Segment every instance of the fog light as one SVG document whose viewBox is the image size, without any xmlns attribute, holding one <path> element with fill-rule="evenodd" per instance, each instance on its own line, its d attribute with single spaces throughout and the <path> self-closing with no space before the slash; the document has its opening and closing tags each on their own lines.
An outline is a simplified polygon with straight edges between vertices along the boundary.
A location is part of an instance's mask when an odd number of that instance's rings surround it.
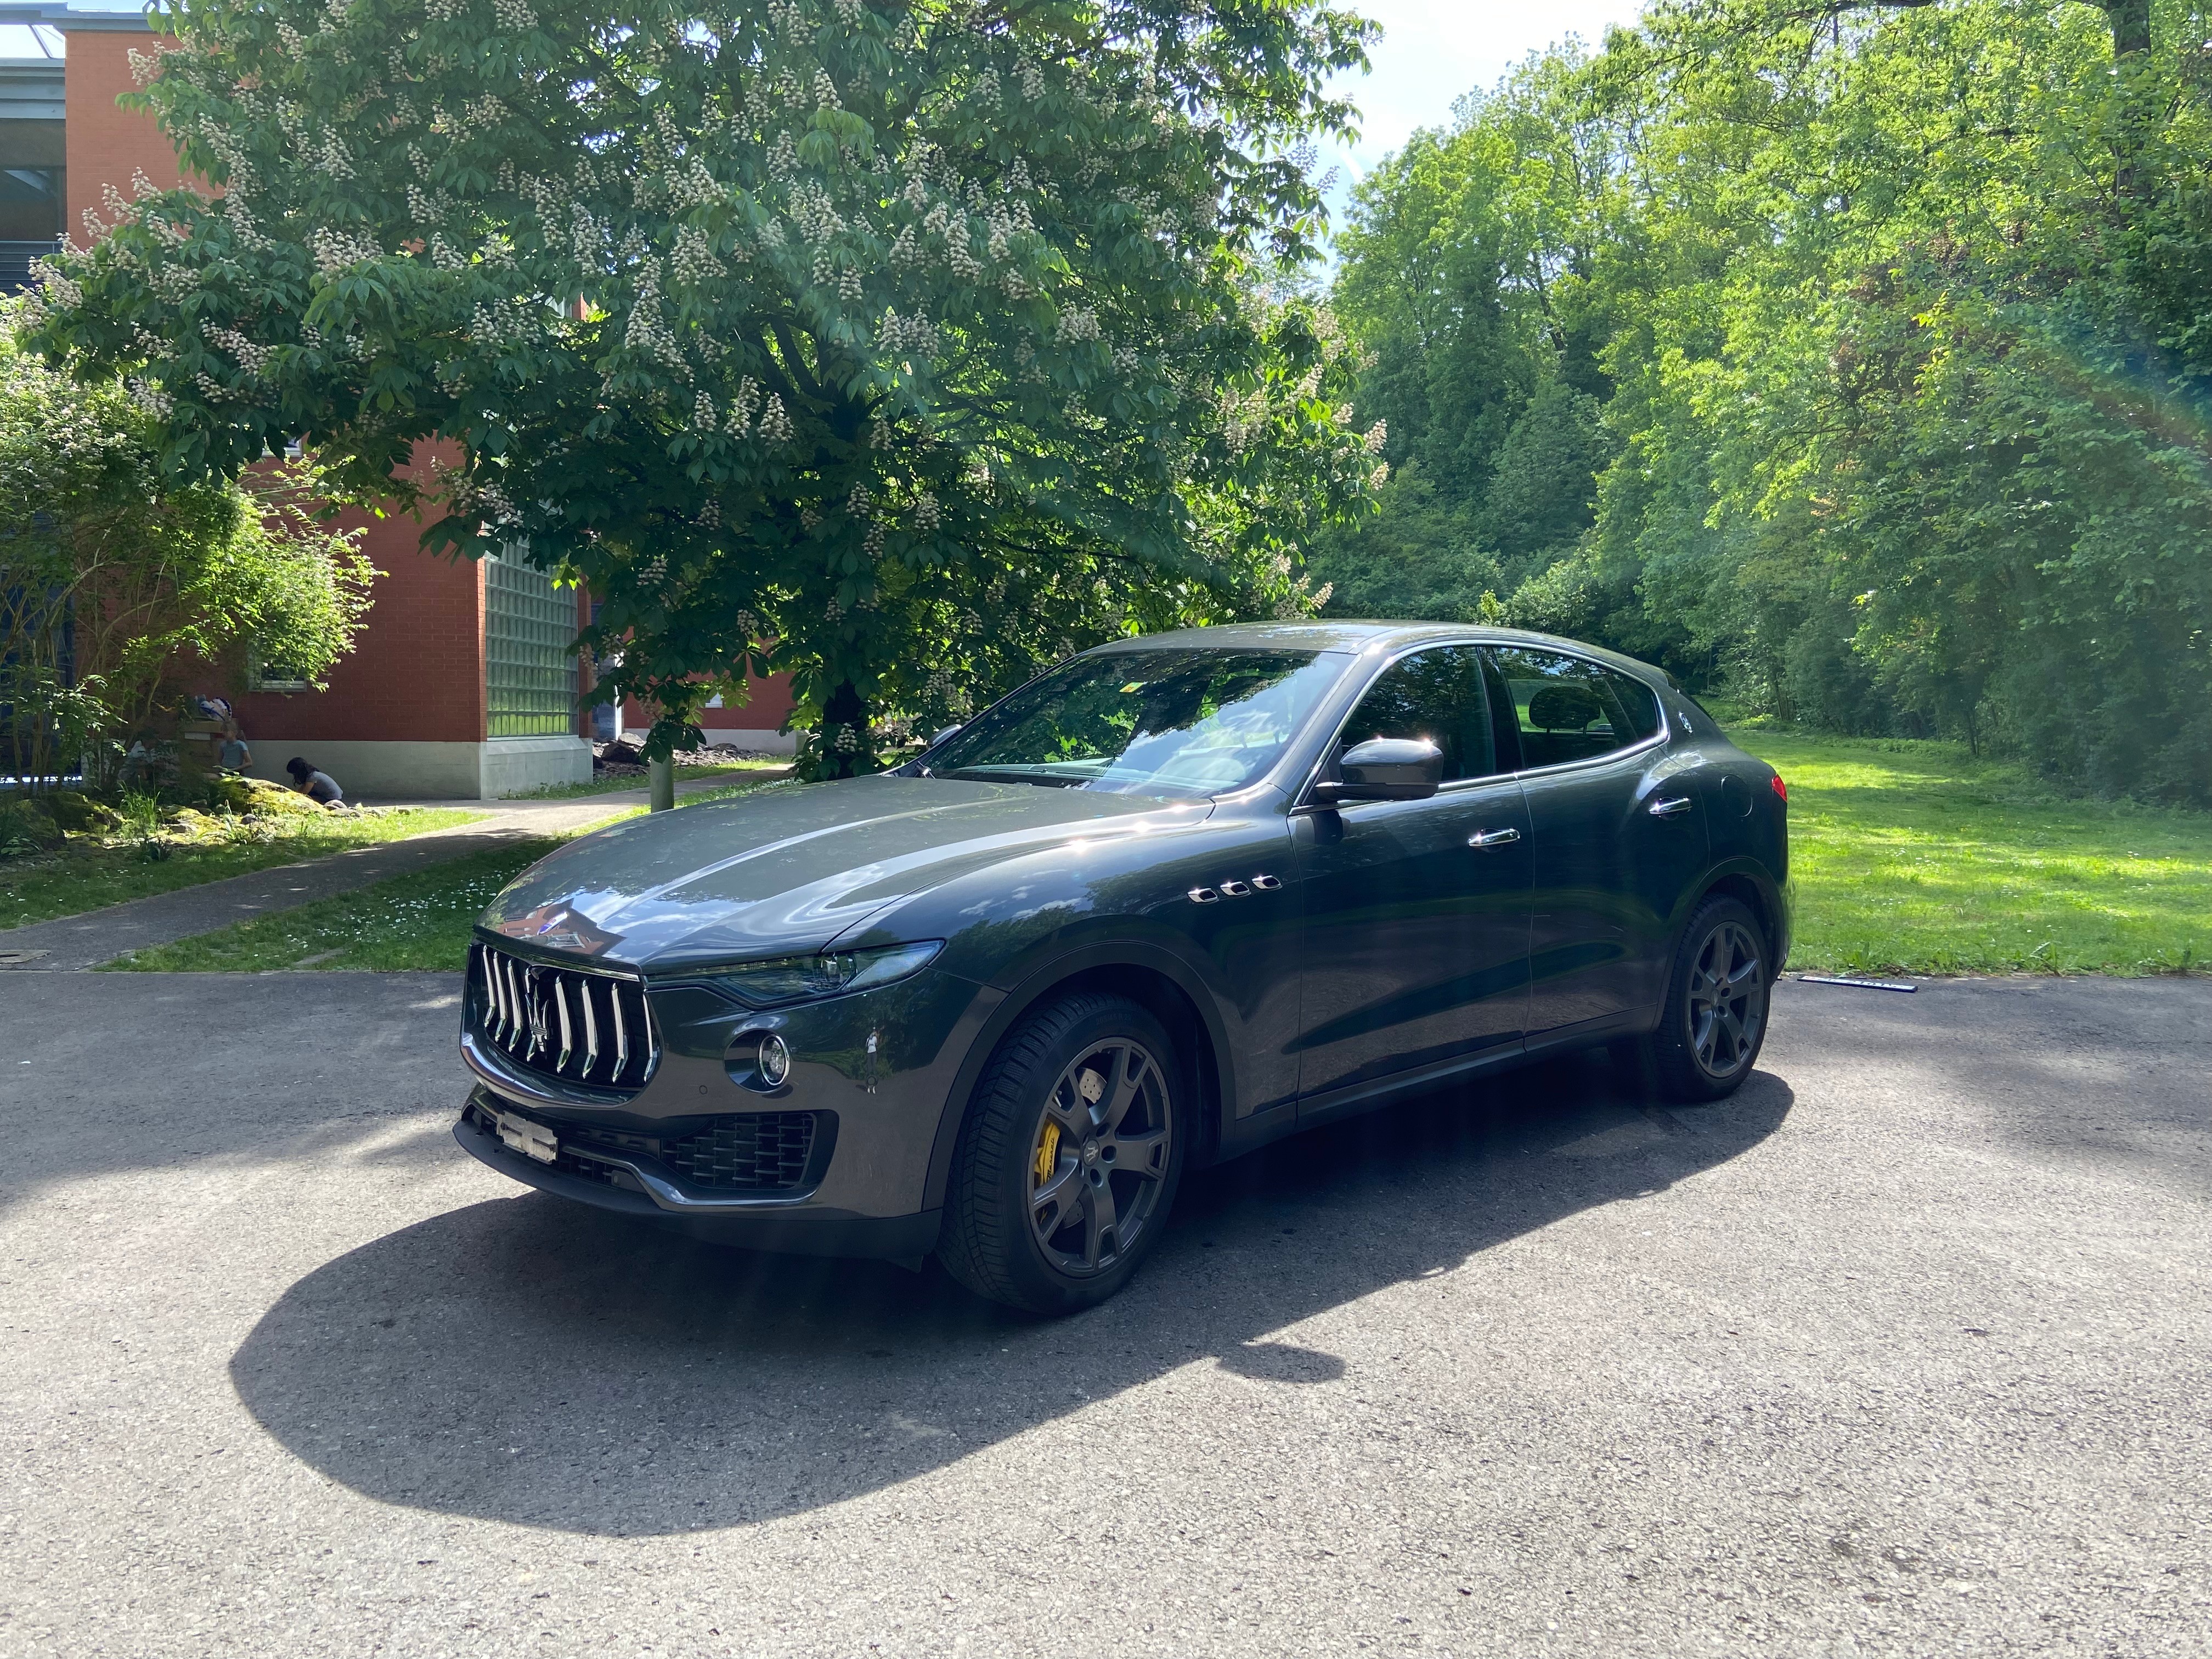
<svg viewBox="0 0 2212 1659">
<path fill-rule="evenodd" d="M 780 1036 L 770 1034 L 761 1038 L 758 1050 L 757 1073 L 763 1085 L 771 1089 L 781 1086 L 787 1077 L 792 1060 L 787 1047 Z"/>
</svg>

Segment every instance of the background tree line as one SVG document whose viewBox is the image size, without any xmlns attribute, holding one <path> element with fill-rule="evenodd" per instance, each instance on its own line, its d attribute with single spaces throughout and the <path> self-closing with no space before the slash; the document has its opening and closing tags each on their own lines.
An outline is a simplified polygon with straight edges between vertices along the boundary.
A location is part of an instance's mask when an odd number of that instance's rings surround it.
<svg viewBox="0 0 2212 1659">
<path fill-rule="evenodd" d="M 1463 100 L 1449 130 L 1421 133 L 1362 184 L 1340 244 L 1334 303 L 1371 356 L 1358 388 L 1356 421 L 1385 420 L 1393 477 L 1375 514 L 1312 544 L 1309 562 L 1335 614 L 1502 619 L 1607 641 L 1765 712 L 1838 732 L 1948 736 L 2031 758 L 2053 775 L 2101 792 L 2212 802 L 2212 22 L 2198 5 L 1722 2 L 1658 5 L 1594 54 L 1572 46 L 1532 59 L 1494 92 Z"/>
</svg>

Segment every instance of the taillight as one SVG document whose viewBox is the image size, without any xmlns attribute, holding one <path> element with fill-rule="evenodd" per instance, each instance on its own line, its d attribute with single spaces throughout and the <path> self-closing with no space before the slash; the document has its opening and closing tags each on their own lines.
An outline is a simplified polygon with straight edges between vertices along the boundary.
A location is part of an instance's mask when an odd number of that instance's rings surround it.
<svg viewBox="0 0 2212 1659">
<path fill-rule="evenodd" d="M 1771 787 L 1773 793 L 1786 806 L 1788 800 L 1788 793 L 1786 785 L 1778 772 L 1771 776 Z"/>
</svg>

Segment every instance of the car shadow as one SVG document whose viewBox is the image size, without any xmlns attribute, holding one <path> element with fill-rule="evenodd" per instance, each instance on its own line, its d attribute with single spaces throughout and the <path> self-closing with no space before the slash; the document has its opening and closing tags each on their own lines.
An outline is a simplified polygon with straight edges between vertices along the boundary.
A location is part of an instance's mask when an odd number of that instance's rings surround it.
<svg viewBox="0 0 2212 1659">
<path fill-rule="evenodd" d="M 738 1253 L 538 1193 L 473 1205 L 397 1231 L 332 1261 L 292 1286 L 236 1351 L 230 1370 L 240 1400 L 272 1436 L 319 1472 L 379 1501 L 595 1535 L 665 1535 L 801 1512 L 909 1480 L 1177 1368 L 1212 1364 L 1266 1387 L 1326 1384 L 1347 1376 L 1346 1361 L 1279 1334 L 1309 1317 L 1398 1282 L 1446 1272 L 1481 1251 L 1589 1207 L 1638 1199 L 1739 1155 L 1775 1131 L 1793 1103 L 1788 1085 L 1764 1072 L 1720 1106 L 1660 1111 L 1601 1059 L 1577 1056 L 1320 1130 L 1189 1180 L 1153 1260 L 1119 1298 L 1079 1316 L 1040 1322 L 978 1301 L 937 1270 Z"/>
</svg>

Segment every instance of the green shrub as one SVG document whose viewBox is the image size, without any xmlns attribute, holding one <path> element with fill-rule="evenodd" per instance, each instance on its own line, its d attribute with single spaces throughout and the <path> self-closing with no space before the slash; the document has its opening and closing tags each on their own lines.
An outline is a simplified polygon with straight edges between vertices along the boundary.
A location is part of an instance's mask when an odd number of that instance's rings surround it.
<svg viewBox="0 0 2212 1659">
<path fill-rule="evenodd" d="M 211 779 L 209 788 L 209 805 L 218 812 L 226 810 L 239 814 L 313 814 L 324 811 L 305 795 L 260 779 L 228 775 Z"/>
<path fill-rule="evenodd" d="M 34 797 L 12 795 L 0 796 L 0 857 L 16 856 L 58 848 L 63 840 L 63 830 L 45 803 Z"/>
<path fill-rule="evenodd" d="M 162 826 L 162 806 L 157 797 L 153 793 L 130 788 L 121 794 L 119 810 L 122 832 L 143 841 L 157 836 Z"/>
<path fill-rule="evenodd" d="M 58 790 L 42 798 L 62 830 L 79 834 L 114 834 L 121 826 L 121 817 L 113 808 L 77 790 Z"/>
</svg>

